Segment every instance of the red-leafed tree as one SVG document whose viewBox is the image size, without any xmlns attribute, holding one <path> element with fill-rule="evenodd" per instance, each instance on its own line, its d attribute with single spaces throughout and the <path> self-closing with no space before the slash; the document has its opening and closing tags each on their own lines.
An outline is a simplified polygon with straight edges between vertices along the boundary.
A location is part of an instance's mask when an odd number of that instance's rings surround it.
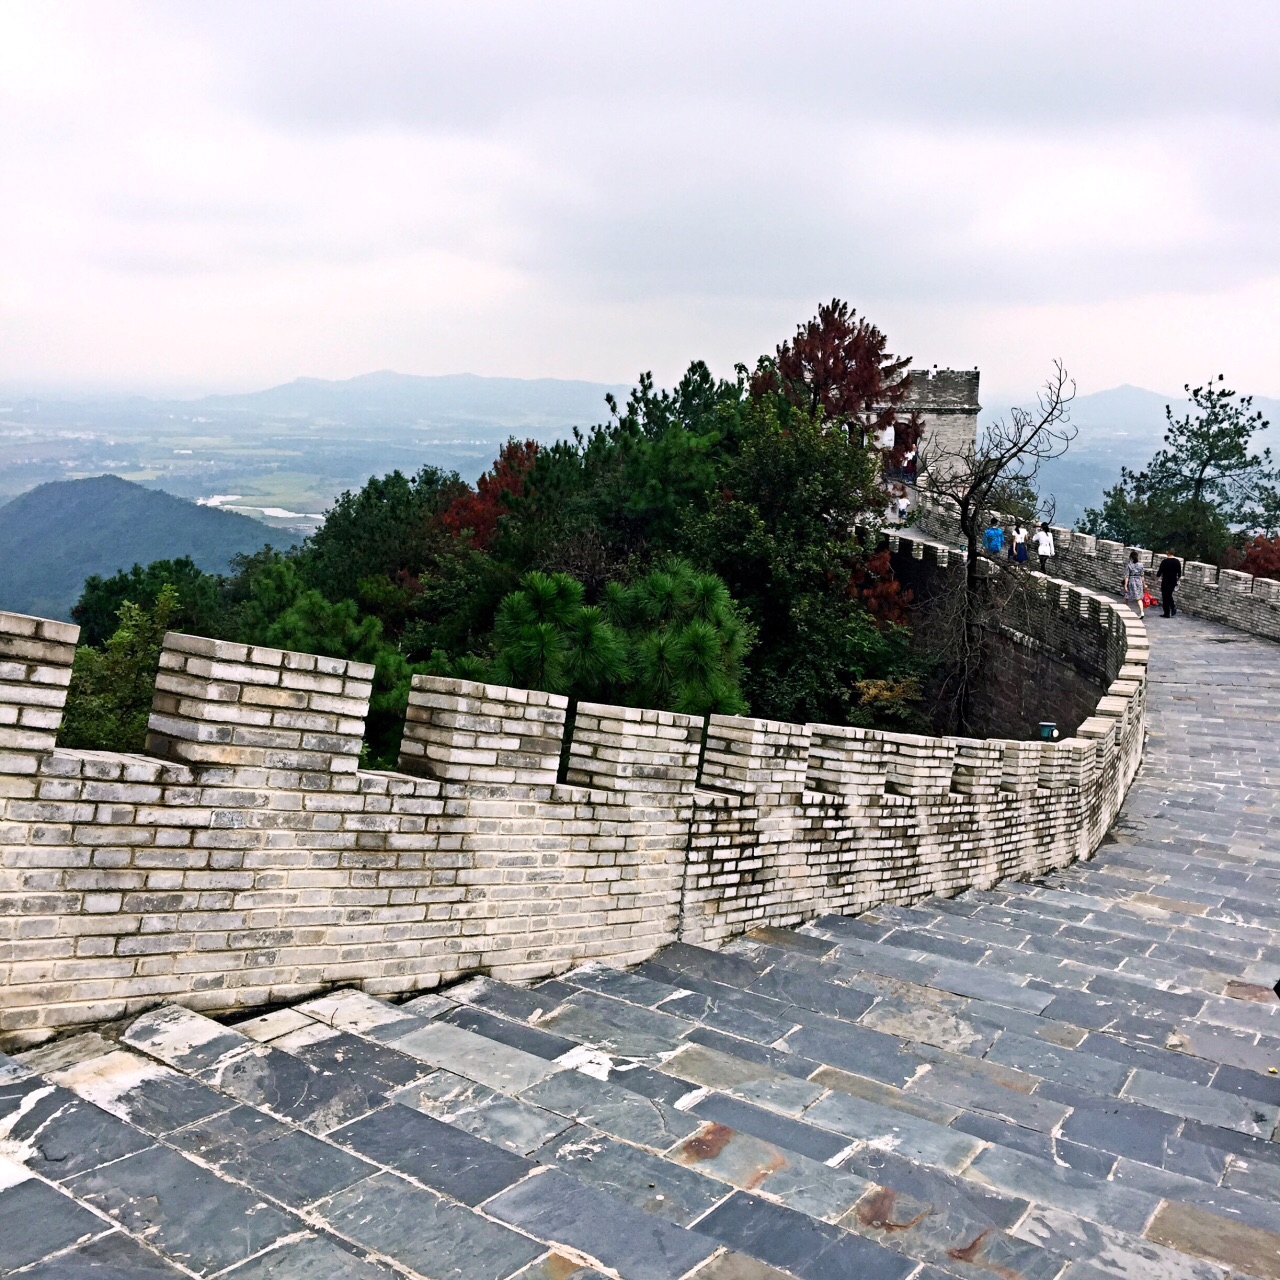
<svg viewBox="0 0 1280 1280">
<path fill-rule="evenodd" d="M 1270 538 L 1259 534 L 1250 539 L 1243 548 L 1243 555 L 1237 567 L 1244 572 L 1260 577 L 1280 579 L 1280 536 Z"/>
<path fill-rule="evenodd" d="M 752 392 L 780 390 L 788 401 L 815 416 L 820 409 L 825 420 L 843 426 L 864 444 L 895 425 L 896 413 L 908 394 L 910 358 L 889 354 L 886 335 L 842 301 L 834 298 L 830 304 L 821 306 L 816 317 L 799 326 L 794 338 L 779 345 L 774 361 L 760 364 L 752 381 Z"/>
<path fill-rule="evenodd" d="M 881 626 L 895 625 L 906 626 L 910 623 L 908 607 L 912 599 L 912 592 L 904 588 L 894 575 L 889 550 L 883 549 L 870 556 L 853 570 L 850 582 L 850 594 L 856 594 Z"/>
<path fill-rule="evenodd" d="M 499 518 L 509 510 L 509 498 L 524 495 L 528 476 L 537 458 L 539 447 L 534 440 L 519 441 L 512 439 L 502 446 L 493 468 L 480 476 L 474 489 L 461 494 L 438 516 L 441 527 L 455 536 L 470 532 L 473 547 L 483 550 L 487 547 L 496 532 Z"/>
</svg>

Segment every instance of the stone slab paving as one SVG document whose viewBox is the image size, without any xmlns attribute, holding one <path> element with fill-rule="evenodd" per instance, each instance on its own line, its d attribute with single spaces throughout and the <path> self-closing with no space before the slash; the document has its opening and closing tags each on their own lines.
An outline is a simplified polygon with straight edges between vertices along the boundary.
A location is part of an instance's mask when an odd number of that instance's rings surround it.
<svg viewBox="0 0 1280 1280">
<path fill-rule="evenodd" d="M 0 1061 L 0 1273 L 45 1278 L 226 1277 L 230 1280 L 509 1280 L 943 1280 L 944 1276 L 1015 1280 L 1280 1280 L 1280 708 L 1280 647 L 1201 622 L 1155 618 L 1147 759 L 1116 825 L 1097 857 L 1044 880 L 750 935 L 718 953 L 676 944 L 627 972 L 589 966 L 527 989 L 479 978 L 399 1005 L 341 991 L 228 1026 L 173 1006 Z"/>
</svg>

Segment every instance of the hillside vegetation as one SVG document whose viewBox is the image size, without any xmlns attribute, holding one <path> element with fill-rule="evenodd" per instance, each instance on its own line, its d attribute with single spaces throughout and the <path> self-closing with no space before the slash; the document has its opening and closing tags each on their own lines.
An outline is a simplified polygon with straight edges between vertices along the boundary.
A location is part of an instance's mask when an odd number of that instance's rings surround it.
<svg viewBox="0 0 1280 1280">
<path fill-rule="evenodd" d="M 226 573 L 235 556 L 258 551 L 268 544 L 283 549 L 294 545 L 297 539 L 245 516 L 206 507 L 109 475 L 43 484 L 0 506 L 0 609 L 67 620 L 89 576 L 105 576 L 159 559 L 190 558 L 198 569 L 212 573 Z"/>
</svg>

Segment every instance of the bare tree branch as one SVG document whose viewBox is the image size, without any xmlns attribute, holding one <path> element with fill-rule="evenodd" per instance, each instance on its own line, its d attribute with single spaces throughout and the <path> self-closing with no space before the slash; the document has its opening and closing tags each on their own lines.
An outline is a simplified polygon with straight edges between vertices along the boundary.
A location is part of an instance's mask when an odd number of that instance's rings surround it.
<svg viewBox="0 0 1280 1280">
<path fill-rule="evenodd" d="M 1078 432 L 1069 419 L 1069 409 L 1077 388 L 1059 359 L 1032 409 L 1014 408 L 1008 418 L 990 424 L 980 438 L 959 448 L 947 448 L 932 437 L 924 439 L 917 453 L 917 475 L 920 486 L 953 503 L 964 539 L 966 559 L 964 580 L 955 599 L 938 615 L 946 615 L 946 628 L 932 628 L 942 648 L 934 653 L 941 663 L 942 683 L 958 731 L 968 732 L 973 721 L 973 694 L 984 660 L 986 640 L 1017 584 L 1006 580 L 1010 571 L 1004 561 L 984 557 L 981 543 L 983 527 L 993 512 L 993 495 L 1012 485 L 1032 486 L 1044 463 L 1065 453 Z M 1044 519 L 1052 519 L 1053 503 L 1041 504 Z"/>
</svg>

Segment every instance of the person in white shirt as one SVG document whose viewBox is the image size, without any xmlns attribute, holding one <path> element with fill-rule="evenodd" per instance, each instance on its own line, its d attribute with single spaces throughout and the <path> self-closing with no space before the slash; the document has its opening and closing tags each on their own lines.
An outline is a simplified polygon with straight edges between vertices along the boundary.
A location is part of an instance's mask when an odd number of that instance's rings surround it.
<svg viewBox="0 0 1280 1280">
<path fill-rule="evenodd" d="M 1041 572 L 1047 572 L 1047 561 L 1056 554 L 1053 535 L 1047 522 L 1042 522 L 1041 526 L 1034 536 Z"/>
<path fill-rule="evenodd" d="M 897 500 L 897 511 L 900 524 L 906 525 L 909 508 L 909 501 L 906 495 L 902 493 Z"/>
<path fill-rule="evenodd" d="M 1019 521 L 1014 527 L 1010 554 L 1010 558 L 1020 564 L 1026 562 L 1028 558 L 1028 549 L 1027 545 L 1028 535 L 1026 527 Z"/>
</svg>

